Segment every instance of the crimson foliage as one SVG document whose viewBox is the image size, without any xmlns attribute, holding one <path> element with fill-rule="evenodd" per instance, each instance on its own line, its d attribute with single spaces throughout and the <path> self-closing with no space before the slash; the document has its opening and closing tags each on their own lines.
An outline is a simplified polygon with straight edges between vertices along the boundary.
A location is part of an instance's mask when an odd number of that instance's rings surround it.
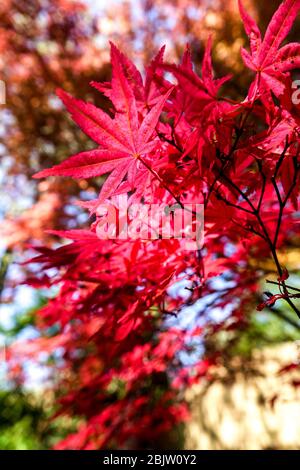
<svg viewBox="0 0 300 470">
<path fill-rule="evenodd" d="M 211 58 L 211 40 L 207 45 L 200 77 L 193 68 L 188 47 L 179 65 L 163 63 L 163 47 L 142 76 L 133 63 L 111 44 L 112 81 L 91 84 L 112 101 L 109 115 L 89 103 L 78 100 L 59 89 L 58 94 L 78 125 L 97 145 L 96 149 L 75 155 L 55 167 L 40 172 L 36 177 L 63 176 L 86 178 L 108 174 L 97 200 L 80 204 L 89 209 L 94 220 L 90 229 L 57 234 L 73 241 L 56 249 L 39 248 L 40 254 L 34 261 L 43 265 L 40 284 L 60 284 L 60 293 L 39 312 L 41 331 L 58 324 L 59 334 L 46 340 L 48 351 L 62 345 L 64 352 L 64 370 L 73 371 L 64 375 L 60 387 L 63 391 L 60 412 L 85 418 L 77 432 L 58 444 L 56 448 L 144 447 L 187 417 L 187 410 L 180 398 L 180 391 L 210 371 L 210 367 L 218 362 L 219 351 L 206 360 L 194 354 L 192 365 L 182 359 L 199 341 L 221 329 L 238 328 L 257 304 L 261 272 L 253 261 L 271 256 L 277 271 L 274 293 L 268 293 L 257 309 L 272 308 L 280 298 L 300 317 L 297 301 L 300 291 L 286 282 L 290 274 L 279 262 L 278 251 L 296 238 L 299 225 L 296 219 L 299 195 L 299 144 L 300 112 L 292 98 L 295 94 L 291 72 L 300 65 L 300 44 L 289 44 L 279 48 L 287 35 L 300 7 L 300 0 L 285 0 L 273 17 L 263 39 L 257 25 L 240 4 L 241 15 L 250 41 L 251 52 L 242 49 L 243 60 L 254 76 L 247 95 L 240 103 L 218 93 L 229 77 L 214 79 Z M 121 194 L 128 194 L 129 204 L 142 203 L 184 206 L 193 200 L 204 205 L 204 248 L 186 251 L 185 239 L 125 240 L 99 239 L 97 232 L 103 217 L 98 209 L 105 200 L 113 201 Z M 193 306 L 195 316 L 192 328 L 182 326 L 187 306 Z M 214 318 L 215 309 L 224 313 L 217 323 Z M 180 284 L 186 287 L 183 295 Z"/>
</svg>

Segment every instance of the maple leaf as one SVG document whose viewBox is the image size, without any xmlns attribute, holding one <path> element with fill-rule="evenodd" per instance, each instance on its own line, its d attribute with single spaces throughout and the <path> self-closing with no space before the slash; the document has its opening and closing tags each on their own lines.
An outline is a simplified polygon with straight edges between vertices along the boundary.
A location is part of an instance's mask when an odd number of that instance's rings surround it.
<svg viewBox="0 0 300 470">
<path fill-rule="evenodd" d="M 142 111 L 153 105 L 161 97 L 160 85 L 165 83 L 162 75 L 162 71 L 160 67 L 163 63 L 163 61 L 165 46 L 162 46 L 145 70 L 145 77 L 144 84 L 142 76 L 132 61 L 127 57 L 111 42 L 111 55 L 114 56 L 122 69 L 133 90 L 139 109 Z M 91 85 L 112 101 L 113 101 L 112 85 L 111 82 L 101 82 L 92 81 Z"/>
<path fill-rule="evenodd" d="M 110 173 L 103 186 L 99 197 L 100 201 L 110 197 L 121 183 L 127 174 L 134 173 L 133 168 L 142 163 L 142 156 L 149 154 L 157 146 L 157 141 L 152 136 L 166 101 L 171 93 L 172 88 L 159 98 L 146 115 L 140 119 L 136 99 L 130 82 L 126 77 L 119 61 L 119 51 L 112 45 L 112 60 L 113 72 L 110 96 L 116 110 L 114 118 L 112 118 L 94 105 L 74 98 L 62 90 L 58 90 L 57 94 L 62 100 L 71 114 L 73 119 L 89 137 L 93 139 L 101 148 L 79 153 L 71 157 L 57 166 L 39 172 L 33 177 L 38 178 L 53 176 L 69 176 L 75 178 L 88 178 Z M 130 182 L 134 185 L 134 181 L 132 177 Z"/>
<path fill-rule="evenodd" d="M 188 94 L 193 96 L 196 100 L 205 103 L 211 101 L 211 97 L 210 97 L 204 84 L 200 77 L 195 73 L 190 66 L 189 61 L 183 59 L 182 64 L 178 66 L 174 64 L 164 64 L 163 67 L 165 71 L 171 72 L 175 75 L 182 90 L 185 90 Z"/>
<path fill-rule="evenodd" d="M 193 69 L 190 50 L 188 46 L 187 47 L 182 62 L 178 67 L 174 64 L 161 64 L 161 68 L 174 74 L 182 91 L 183 91 L 191 97 L 195 107 L 195 101 L 199 106 L 199 101 L 204 106 L 216 100 L 219 88 L 232 77 L 228 75 L 219 79 L 214 80 L 212 66 L 211 55 L 212 41 L 210 36 L 206 46 L 202 67 L 202 78 L 195 73 Z"/>
<path fill-rule="evenodd" d="M 257 92 L 263 92 L 265 87 L 272 90 L 276 96 L 283 94 L 285 87 L 285 73 L 290 70 L 300 66 L 300 44 L 296 43 L 291 43 L 279 49 L 280 46 L 290 30 L 300 8 L 300 0 L 285 0 L 280 6 L 273 16 L 266 31 L 264 38 L 262 39 L 260 31 L 256 23 L 250 16 L 243 7 L 242 0 L 239 0 L 239 8 L 246 32 L 250 40 L 250 53 L 242 47 L 241 54 L 244 62 L 246 66 L 257 73 L 251 95 L 251 98 L 255 97 Z"/>
<path fill-rule="evenodd" d="M 128 81 L 134 93 L 136 100 L 141 101 L 144 99 L 143 92 L 143 82 L 142 75 L 136 67 L 134 63 L 127 57 L 110 41 L 111 51 L 111 58 L 113 69 L 115 64 L 118 64 L 118 68 L 121 68 L 123 73 Z M 114 99 L 112 87 L 112 82 L 100 82 L 92 81 L 90 84 L 95 88 L 102 93 L 114 103 Z"/>
</svg>

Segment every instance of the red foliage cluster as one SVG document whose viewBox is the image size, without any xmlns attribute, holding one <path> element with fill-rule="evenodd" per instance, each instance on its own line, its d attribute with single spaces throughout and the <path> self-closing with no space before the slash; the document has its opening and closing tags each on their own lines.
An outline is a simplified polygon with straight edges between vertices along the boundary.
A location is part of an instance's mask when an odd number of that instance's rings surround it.
<svg viewBox="0 0 300 470">
<path fill-rule="evenodd" d="M 272 307 L 280 297 L 299 315 L 296 303 L 299 291 L 286 283 L 288 272 L 280 264 L 277 251 L 297 235 L 296 213 L 299 196 L 299 143 L 300 113 L 292 99 L 293 93 L 291 71 L 300 65 L 300 44 L 290 44 L 278 49 L 288 33 L 300 7 L 300 0 L 285 0 L 275 14 L 262 40 L 257 26 L 240 4 L 241 15 L 250 40 L 251 52 L 241 51 L 245 65 L 256 73 L 248 94 L 241 103 L 219 95 L 220 88 L 230 77 L 214 79 L 211 59 L 211 41 L 207 45 L 200 78 L 194 71 L 188 47 L 179 65 L 164 64 L 162 48 L 147 69 L 144 78 L 136 68 L 115 46 L 111 45 L 112 79 L 110 83 L 92 83 L 97 89 L 111 100 L 112 107 L 109 115 L 92 105 L 73 98 L 63 91 L 58 92 L 77 125 L 100 147 L 76 155 L 53 168 L 42 171 L 37 176 L 65 176 L 85 178 L 109 174 L 96 201 L 81 203 L 90 209 L 94 221 L 90 231 L 74 231 L 57 234 L 74 241 L 57 249 L 42 248 L 35 261 L 44 265 L 41 283 L 60 284 L 60 293 L 39 312 L 41 330 L 58 325 L 64 351 L 64 367 L 74 372 L 59 385 L 65 394 L 61 401 L 61 412 L 79 415 L 86 419 L 77 432 L 59 444 L 57 448 L 143 447 L 186 416 L 184 405 L 178 401 L 178 390 L 206 373 L 218 359 L 217 354 L 190 367 L 184 366 L 180 352 L 189 350 L 196 335 L 209 335 L 222 328 L 234 328 L 247 320 L 247 315 L 257 304 L 260 272 L 252 260 L 272 256 L 278 273 L 276 284 L 280 292 L 274 295 L 267 292 L 267 299 L 259 308 Z M 185 250 L 185 239 L 127 240 L 102 240 L 96 235 L 102 216 L 97 210 L 104 200 L 128 193 L 130 205 L 137 202 L 184 206 L 192 201 L 204 204 L 204 248 L 193 251 Z M 180 324 L 185 307 L 192 305 L 197 315 L 192 329 L 183 329 Z M 212 317 L 215 309 L 224 311 L 223 319 L 216 323 Z M 176 328 L 167 326 L 173 316 L 179 318 Z M 49 268 L 56 268 L 56 275 L 44 276 Z M 184 296 L 176 287 L 183 282 L 186 287 Z M 176 85 L 170 81 L 171 74 L 177 81 Z"/>
</svg>

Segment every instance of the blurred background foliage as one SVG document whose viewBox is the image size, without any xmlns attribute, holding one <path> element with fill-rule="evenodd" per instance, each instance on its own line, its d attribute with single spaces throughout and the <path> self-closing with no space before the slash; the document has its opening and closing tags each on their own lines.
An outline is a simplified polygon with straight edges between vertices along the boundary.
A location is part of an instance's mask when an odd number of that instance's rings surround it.
<svg viewBox="0 0 300 470">
<path fill-rule="evenodd" d="M 17 339 L 34 337 L 38 334 L 35 328 L 35 312 L 51 294 L 28 288 L 22 285 L 29 268 L 19 263 L 31 257 L 31 244 L 56 244 L 57 240 L 44 231 L 48 229 L 60 229 L 84 226 L 87 221 L 87 215 L 72 205 L 78 196 L 87 199 L 93 198 L 101 181 L 75 181 L 52 178 L 39 182 L 31 178 L 33 174 L 91 146 L 85 135 L 73 124 L 55 94 L 55 88 L 61 87 L 78 97 L 93 101 L 104 109 L 109 111 L 109 102 L 88 85 L 91 80 L 106 81 L 110 76 L 108 40 L 114 40 L 141 68 L 162 44 L 167 44 L 166 59 L 171 62 L 179 60 L 186 43 L 190 43 L 196 67 L 201 63 L 206 41 L 211 33 L 214 41 L 213 58 L 216 75 L 234 74 L 240 79 L 228 83 L 225 93 L 242 98 L 251 79 L 240 58 L 240 48 L 247 42 L 238 12 L 237 0 L 111 0 L 107 2 L 103 0 L 2 0 L 0 6 L 0 78 L 6 84 L 6 105 L 0 105 L 0 314 L 1 336 L 3 344 Z M 30 372 L 27 386 L 7 376 L 3 365 L 0 394 L 0 449 L 41 449 L 50 447 L 70 429 L 75 423 L 58 420 L 54 423 L 48 419 L 55 407 L 55 395 L 45 391 L 48 377 Z M 225 366 L 234 356 L 251 354 L 253 348 L 295 339 L 299 333 L 299 326 L 288 312 L 279 310 L 276 314 L 254 313 L 248 323 L 235 330 L 215 332 L 204 346 L 208 355 L 218 350 L 227 351 L 221 356 Z M 245 0 L 245 4 L 263 30 L 281 1 Z M 287 266 L 299 270 L 298 252 L 291 246 L 292 255 Z M 299 40 L 300 23 L 299 19 L 293 29 L 291 40 Z M 121 393 L 122 384 L 116 384 L 116 394 Z"/>
</svg>

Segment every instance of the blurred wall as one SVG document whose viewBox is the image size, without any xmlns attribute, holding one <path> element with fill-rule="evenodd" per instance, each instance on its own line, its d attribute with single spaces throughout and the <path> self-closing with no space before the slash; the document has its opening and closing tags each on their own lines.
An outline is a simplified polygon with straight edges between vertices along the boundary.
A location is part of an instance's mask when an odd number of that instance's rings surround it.
<svg viewBox="0 0 300 470">
<path fill-rule="evenodd" d="M 211 384 L 198 385 L 187 391 L 187 398 L 191 408 L 191 419 L 186 428 L 185 441 L 185 448 L 193 450 L 245 450 L 268 449 L 300 449 L 300 376 L 296 369 L 283 373 L 278 373 L 285 361 L 297 362 L 299 355 L 299 344 L 293 342 L 254 352 L 253 357 L 249 363 L 233 364 L 237 370 L 231 374 L 222 370 L 216 371 L 220 378 Z"/>
</svg>

